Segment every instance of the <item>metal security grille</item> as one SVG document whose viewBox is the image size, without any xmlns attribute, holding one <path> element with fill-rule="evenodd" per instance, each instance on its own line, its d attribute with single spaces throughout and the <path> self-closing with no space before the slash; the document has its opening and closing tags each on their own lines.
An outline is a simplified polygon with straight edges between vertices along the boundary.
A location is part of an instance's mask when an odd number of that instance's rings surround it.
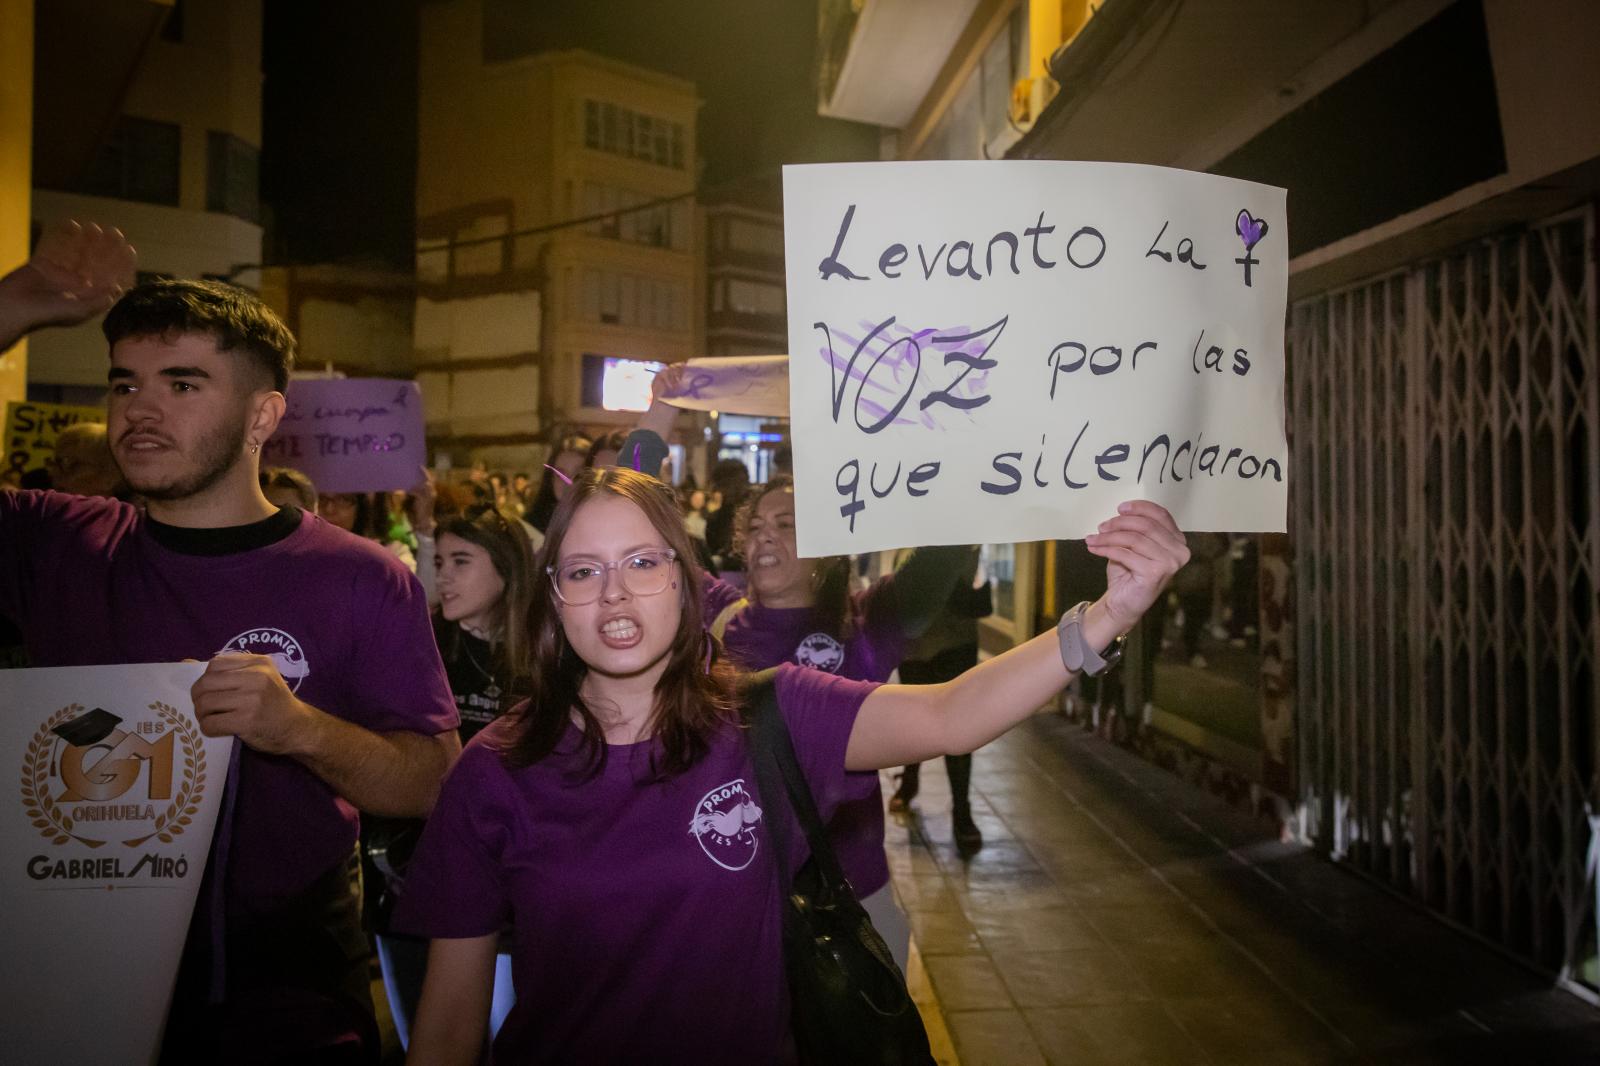
<svg viewBox="0 0 1600 1066">
<path fill-rule="evenodd" d="M 1564 977 L 1595 984 L 1595 904 L 1588 809 L 1600 799 L 1595 667 L 1600 655 L 1595 586 L 1600 579 L 1600 357 L 1597 353 L 1594 212 L 1586 208 L 1351 288 L 1299 302 L 1292 308 L 1290 349 L 1296 565 L 1298 769 L 1302 830 L 1336 857 L 1417 897 L 1451 918 Z"/>
</svg>

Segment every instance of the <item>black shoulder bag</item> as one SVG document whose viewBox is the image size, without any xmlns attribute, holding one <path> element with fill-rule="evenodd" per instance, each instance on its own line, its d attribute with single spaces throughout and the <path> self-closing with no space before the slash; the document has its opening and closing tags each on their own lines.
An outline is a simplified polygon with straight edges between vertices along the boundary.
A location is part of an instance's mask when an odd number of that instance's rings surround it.
<svg viewBox="0 0 1600 1066">
<path fill-rule="evenodd" d="M 749 694 L 750 737 L 759 793 L 769 812 L 764 822 L 773 843 L 783 901 L 782 936 L 792 1012 L 792 1027 L 802 1062 L 930 1066 L 934 1062 L 921 1017 L 908 992 L 904 976 L 844 876 L 794 752 L 791 739 L 778 707 L 774 684 L 769 678 L 755 684 Z M 791 882 L 787 865 L 785 807 L 794 811 L 810 846 L 811 856 Z"/>
</svg>

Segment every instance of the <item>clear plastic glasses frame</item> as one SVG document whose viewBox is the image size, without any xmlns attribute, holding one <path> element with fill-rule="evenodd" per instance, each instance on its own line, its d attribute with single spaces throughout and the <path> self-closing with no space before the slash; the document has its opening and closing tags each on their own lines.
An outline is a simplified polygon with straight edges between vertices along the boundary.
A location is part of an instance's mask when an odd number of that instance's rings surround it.
<svg viewBox="0 0 1600 1066">
<path fill-rule="evenodd" d="M 551 578 L 557 597 L 567 606 L 583 606 L 594 603 L 602 597 L 609 582 L 609 571 L 617 571 L 623 588 L 634 597 L 656 595 L 666 590 L 673 577 L 672 563 L 677 559 L 675 550 L 669 548 L 638 551 L 618 560 L 606 562 L 593 559 L 577 558 L 557 566 L 546 566 L 546 572 Z"/>
</svg>

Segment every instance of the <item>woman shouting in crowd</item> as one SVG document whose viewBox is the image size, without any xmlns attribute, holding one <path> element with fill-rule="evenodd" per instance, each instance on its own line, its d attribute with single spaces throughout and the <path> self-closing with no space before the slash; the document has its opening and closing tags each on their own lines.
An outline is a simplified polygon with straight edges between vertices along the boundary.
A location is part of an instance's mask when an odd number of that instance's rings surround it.
<svg viewBox="0 0 1600 1066">
<path fill-rule="evenodd" d="M 753 794 L 754 768 L 742 723 L 739 683 L 703 623 L 701 573 L 683 562 L 691 546 L 668 488 L 629 469 L 586 470 L 552 517 L 532 609 L 532 698 L 476 736 L 449 776 L 412 865 L 396 925 L 433 940 L 409 1061 L 423 1064 L 476 1062 L 489 1006 L 497 938 L 509 926 L 518 1001 L 495 1041 L 495 1061 L 657 1061 L 668 1046 L 681 1062 L 776 1062 L 792 1054 L 781 950 L 778 862 L 795 871 L 806 856 L 802 836 L 787 809 Z M 777 701 L 808 784 L 825 819 L 880 769 L 975 749 L 1024 719 L 1137 622 L 1189 555 L 1168 512 L 1148 502 L 1125 503 L 1087 542 L 1107 563 L 1108 589 L 1095 603 L 1074 608 L 1061 626 L 942 685 L 884 686 L 786 664 L 773 675 Z M 775 855 L 765 818 L 784 818 L 791 849 Z"/>
</svg>

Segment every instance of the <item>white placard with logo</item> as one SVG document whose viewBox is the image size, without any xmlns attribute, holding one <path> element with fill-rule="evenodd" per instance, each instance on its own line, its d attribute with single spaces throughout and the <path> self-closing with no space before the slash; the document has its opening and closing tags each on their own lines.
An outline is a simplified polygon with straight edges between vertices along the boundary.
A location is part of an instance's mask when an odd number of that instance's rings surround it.
<svg viewBox="0 0 1600 1066">
<path fill-rule="evenodd" d="M 1283 408 L 1284 332 L 1288 268 L 1285 190 L 1220 176 L 1141 165 L 1041 161 L 789 165 L 784 172 L 791 408 L 800 552 L 811 557 L 920 545 L 1007 542 L 1082 536 L 1134 497 L 1161 502 L 1187 530 L 1283 531 L 1286 524 L 1288 461 Z"/>
<path fill-rule="evenodd" d="M 205 664 L 104 666 L 0 671 L 0 767 L 13 782 L 0 823 L 0 1004 L 0 1058 L 14 1063 L 134 1064 L 154 1062 L 224 790 L 232 740 L 203 737 L 195 723 L 189 691 Z"/>
</svg>

